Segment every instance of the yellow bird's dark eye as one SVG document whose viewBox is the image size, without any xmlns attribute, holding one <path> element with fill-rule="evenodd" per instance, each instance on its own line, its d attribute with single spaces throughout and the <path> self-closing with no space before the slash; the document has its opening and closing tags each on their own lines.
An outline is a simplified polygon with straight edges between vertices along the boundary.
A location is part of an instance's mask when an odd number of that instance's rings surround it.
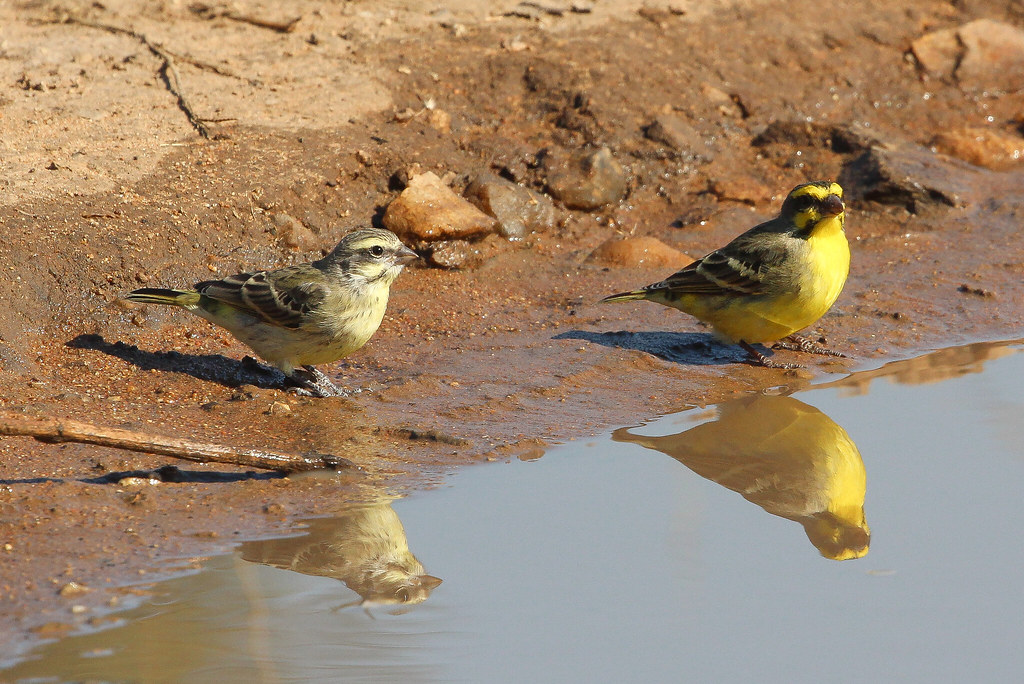
<svg viewBox="0 0 1024 684">
<path fill-rule="evenodd" d="M 373 257 L 379 257 L 383 256 L 385 250 L 382 246 L 378 245 L 373 245 L 375 246 L 370 247 L 369 252 Z"/>
</svg>

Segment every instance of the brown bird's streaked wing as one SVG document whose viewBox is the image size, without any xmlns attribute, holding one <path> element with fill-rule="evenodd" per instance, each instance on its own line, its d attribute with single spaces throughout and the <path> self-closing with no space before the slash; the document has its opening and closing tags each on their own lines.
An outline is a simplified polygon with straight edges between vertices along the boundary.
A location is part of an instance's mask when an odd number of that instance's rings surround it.
<svg viewBox="0 0 1024 684">
<path fill-rule="evenodd" d="M 319 284 L 288 277 L 287 268 L 275 273 L 271 276 L 265 271 L 238 274 L 218 281 L 207 281 L 196 285 L 196 290 L 208 297 L 227 303 L 256 314 L 269 322 L 289 328 L 297 328 L 301 326 L 305 314 L 325 298 L 325 288 Z M 289 282 L 296 282 L 294 286 L 288 287 Z"/>
</svg>

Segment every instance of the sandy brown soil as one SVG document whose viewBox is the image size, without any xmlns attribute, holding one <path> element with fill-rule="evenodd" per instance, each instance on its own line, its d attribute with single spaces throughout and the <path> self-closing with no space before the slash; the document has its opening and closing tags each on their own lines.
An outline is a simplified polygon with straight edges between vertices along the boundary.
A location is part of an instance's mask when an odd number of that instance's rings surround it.
<svg viewBox="0 0 1024 684">
<path fill-rule="evenodd" d="M 1022 26 L 1020 5 L 1012 2 L 858 1 L 834 15 L 812 2 L 595 3 L 590 13 L 513 10 L 518 3 L 460 1 L 434 12 L 415 2 L 233 3 L 230 15 L 177 2 L 18 2 L 0 6 L 1 266 L 0 409 L 244 446 L 337 453 L 362 466 L 335 476 L 295 478 L 180 462 L 161 485 L 118 484 L 126 474 L 167 466 L 171 459 L 80 445 L 46 445 L 24 438 L 0 438 L 0 661 L 30 641 L 88 621 L 124 591 L 245 539 L 282 530 L 294 517 L 330 513 L 334 504 L 378 488 L 428 487 L 455 466 L 489 458 L 535 457 L 548 444 L 769 386 L 794 385 L 946 344 L 1022 336 L 1024 171 L 1012 161 L 996 171 L 940 159 L 957 188 L 957 201 L 895 202 L 851 187 L 847 227 L 853 248 L 853 273 L 836 307 L 816 328 L 847 360 L 801 356 L 808 371 L 782 371 L 746 366 L 740 350 L 716 344 L 691 318 L 650 304 L 595 306 L 599 296 L 664 277 L 664 269 L 604 266 L 585 261 L 594 248 L 614 235 L 651 235 L 696 257 L 774 213 L 787 189 L 804 180 L 839 177 L 865 147 L 842 143 L 830 127 L 891 144 L 929 145 L 938 133 L 978 127 L 1017 141 L 1024 116 L 1024 96 L 924 76 L 907 51 L 918 36 L 982 17 Z M 328 372 L 354 395 L 345 399 L 300 399 L 238 362 L 247 352 L 226 333 L 184 313 L 123 304 L 118 296 L 140 285 L 180 286 L 218 275 L 316 258 L 354 227 L 378 221 L 411 167 L 448 175 L 457 190 L 479 171 L 499 172 L 537 190 L 544 185 L 538 154 L 606 144 L 629 171 L 629 197 L 598 212 L 567 211 L 561 228 L 509 245 L 479 267 L 458 272 L 416 267 L 399 278 L 384 325 L 368 346 Z M 666 112 L 685 120 L 704 145 L 699 155 L 678 152 L 644 137 L 644 127 Z M 172 54 L 182 90 L 216 135 L 209 141 L 196 134 L 159 73 L 161 61 L 139 37 Z M 299 250 L 278 231 L 282 214 L 299 220 L 313 243 Z M 299 20 L 291 32 L 279 32 L 238 19 Z M 437 124 L 430 108 L 451 115 L 450 131 Z M 97 26 L 133 28 L 133 37 Z"/>
</svg>

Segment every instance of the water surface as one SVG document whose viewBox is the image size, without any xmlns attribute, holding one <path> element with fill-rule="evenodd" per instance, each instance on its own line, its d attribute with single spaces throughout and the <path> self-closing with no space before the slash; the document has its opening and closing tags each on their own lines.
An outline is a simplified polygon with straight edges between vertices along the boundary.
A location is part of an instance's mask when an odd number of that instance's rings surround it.
<svg viewBox="0 0 1024 684">
<path fill-rule="evenodd" d="M 200 573 L 159 584 L 153 600 L 124 614 L 119 626 L 46 644 L 0 677 L 38 681 L 326 682 L 330 681 L 605 682 L 636 681 L 995 681 L 1017 679 L 1024 670 L 1022 639 L 1024 545 L 1017 534 L 1024 486 L 1024 358 L 1017 343 L 962 346 L 861 373 L 788 397 L 783 390 L 677 414 L 552 449 L 542 459 L 461 469 L 443 489 L 353 506 L 344 516 L 311 522 L 304 538 L 245 543 L 235 555 L 212 559 Z"/>
</svg>

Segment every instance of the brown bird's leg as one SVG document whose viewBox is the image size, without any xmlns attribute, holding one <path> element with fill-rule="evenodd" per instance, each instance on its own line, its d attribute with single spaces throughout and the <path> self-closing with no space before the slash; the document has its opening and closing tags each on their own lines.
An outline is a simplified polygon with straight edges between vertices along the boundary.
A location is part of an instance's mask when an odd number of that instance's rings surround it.
<svg viewBox="0 0 1024 684">
<path fill-rule="evenodd" d="M 300 369 L 296 368 L 288 378 L 291 381 L 297 385 L 299 390 L 321 398 L 347 396 L 345 392 L 335 386 L 327 376 L 311 365 L 305 365 Z"/>
<path fill-rule="evenodd" d="M 739 343 L 742 348 L 747 351 L 750 357 L 750 361 L 755 365 L 759 365 L 770 368 L 787 369 L 801 368 L 805 367 L 798 364 L 777 362 L 773 361 L 762 353 L 746 342 L 740 341 Z"/>
<path fill-rule="evenodd" d="M 793 334 L 774 344 L 772 348 L 784 349 L 837 357 L 847 358 L 844 354 L 827 348 L 820 345 L 807 338 Z"/>
</svg>

